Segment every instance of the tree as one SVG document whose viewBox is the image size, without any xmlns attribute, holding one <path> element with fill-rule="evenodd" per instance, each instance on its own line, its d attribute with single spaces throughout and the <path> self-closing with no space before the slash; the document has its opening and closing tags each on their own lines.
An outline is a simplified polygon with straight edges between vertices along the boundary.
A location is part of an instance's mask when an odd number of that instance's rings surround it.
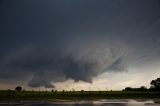
<svg viewBox="0 0 160 106">
<path fill-rule="evenodd" d="M 136 90 L 143 91 L 147 91 L 148 90 L 145 86 L 142 86 Z"/>
<path fill-rule="evenodd" d="M 151 89 L 158 90 L 160 90 L 160 78 L 156 78 L 158 79 L 152 80 L 150 84 L 151 84 Z"/>
<path fill-rule="evenodd" d="M 52 92 L 54 92 L 53 88 L 51 91 Z"/>
<path fill-rule="evenodd" d="M 129 87 L 126 87 L 124 91 L 133 91 L 133 88 Z"/>
<path fill-rule="evenodd" d="M 18 86 L 14 89 L 17 91 L 21 91 L 22 89 L 22 87 L 20 86 Z"/>
<path fill-rule="evenodd" d="M 135 88 L 127 87 L 122 91 L 143 91 L 141 92 L 146 91 L 149 90 L 144 86 L 139 87 L 141 88 Z"/>
<path fill-rule="evenodd" d="M 81 92 L 84 92 L 83 88 L 82 90 L 81 88 Z"/>
<path fill-rule="evenodd" d="M 11 93 L 11 90 L 9 88 L 8 90 L 8 94 L 10 97 Z"/>
</svg>

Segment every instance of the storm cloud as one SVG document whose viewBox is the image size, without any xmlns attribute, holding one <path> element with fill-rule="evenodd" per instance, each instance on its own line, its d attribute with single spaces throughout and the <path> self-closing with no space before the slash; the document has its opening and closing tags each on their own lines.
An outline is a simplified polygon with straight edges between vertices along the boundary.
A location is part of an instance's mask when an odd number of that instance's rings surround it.
<svg viewBox="0 0 160 106">
<path fill-rule="evenodd" d="M 159 61 L 160 57 L 160 29 L 160 4 L 159 0 L 134 0 L 130 1 L 124 0 L 119 1 L 117 0 L 100 0 L 102 1 L 95 0 L 79 1 L 71 0 L 67 1 L 49 0 L 18 0 L 14 1 L 10 0 L 2 0 L 0 3 L 0 23 L 2 23 L 0 26 L 0 82 L 7 82 L 21 80 L 28 82 L 28 85 L 32 87 L 42 87 L 51 88 L 55 86 L 51 83 L 62 82 L 72 78 L 75 81 L 82 81 L 91 83 L 94 77 L 107 72 L 127 72 L 129 67 L 133 67 L 144 64 L 148 61 L 152 62 Z"/>
</svg>

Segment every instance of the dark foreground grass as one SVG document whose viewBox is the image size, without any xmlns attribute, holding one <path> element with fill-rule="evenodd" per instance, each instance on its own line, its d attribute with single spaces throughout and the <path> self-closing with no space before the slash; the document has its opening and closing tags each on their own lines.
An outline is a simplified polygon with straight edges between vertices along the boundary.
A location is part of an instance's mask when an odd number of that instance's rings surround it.
<svg viewBox="0 0 160 106">
<path fill-rule="evenodd" d="M 86 99 L 84 100 L 91 99 L 160 99 L 160 92 L 148 92 L 150 91 L 145 92 L 125 91 L 74 91 L 56 92 L 48 92 L 30 91 L 20 91 L 22 92 L 14 91 L 0 91 L 0 101 L 13 100 L 43 100 L 56 99 L 69 100 L 73 100 Z"/>
</svg>

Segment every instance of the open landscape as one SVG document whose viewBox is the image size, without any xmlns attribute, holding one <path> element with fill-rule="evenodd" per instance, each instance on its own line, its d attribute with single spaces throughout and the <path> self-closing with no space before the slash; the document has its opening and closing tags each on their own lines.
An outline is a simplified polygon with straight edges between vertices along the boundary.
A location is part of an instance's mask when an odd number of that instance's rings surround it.
<svg viewBox="0 0 160 106">
<path fill-rule="evenodd" d="M 126 91 L 68 91 L 50 92 L 40 91 L 42 92 L 36 91 L 27 91 L 23 92 L 11 91 L 0 91 L 0 101 L 7 101 L 14 100 L 12 101 L 21 100 L 89 100 L 106 99 L 160 99 L 160 92 L 149 92 L 151 91 L 146 92 L 142 92 Z"/>
<path fill-rule="evenodd" d="M 1 89 L 0 94 L 0 106 L 45 106 L 90 106 L 90 105 L 95 106 L 146 106 L 144 105 L 151 106 L 159 106 L 160 104 L 160 92 L 154 92 L 146 91 L 148 92 L 122 91 L 61 91 L 57 92 L 35 91 L 8 91 L 6 90 L 2 91 Z"/>
<path fill-rule="evenodd" d="M 0 106 L 160 106 L 160 0 L 0 0 Z"/>
<path fill-rule="evenodd" d="M 0 101 L 18 101 L 27 100 L 31 101 L 36 100 L 42 100 L 46 101 L 51 100 L 92 100 L 109 99 L 160 99 L 160 78 L 158 78 L 151 81 L 150 84 L 151 85 L 149 89 L 145 88 L 147 87 L 142 86 L 139 88 L 135 88 L 127 87 L 121 91 L 84 91 L 85 90 L 77 91 L 67 91 L 63 90 L 61 91 L 53 90 L 53 89 L 50 91 L 26 91 L 24 88 L 23 91 L 21 86 L 17 86 L 14 91 L 9 89 L 7 90 L 0 90 Z"/>
</svg>

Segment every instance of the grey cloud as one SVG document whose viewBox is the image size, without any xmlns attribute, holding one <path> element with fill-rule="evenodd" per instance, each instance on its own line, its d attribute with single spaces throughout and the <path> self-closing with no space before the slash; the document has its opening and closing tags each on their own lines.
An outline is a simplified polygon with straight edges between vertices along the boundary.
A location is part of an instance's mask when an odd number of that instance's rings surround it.
<svg viewBox="0 0 160 106">
<path fill-rule="evenodd" d="M 52 85 L 49 79 L 47 79 L 49 78 L 44 75 L 46 74 L 39 73 L 35 75 L 34 76 L 29 82 L 28 85 L 32 87 L 41 87 L 42 86 L 46 88 L 54 88 L 54 85 Z M 53 77 L 54 77 L 54 76 L 53 75 Z"/>
<path fill-rule="evenodd" d="M 83 81 L 88 82 L 92 82 L 92 78 L 102 73 L 112 69 L 114 72 L 114 67 L 118 68 L 115 70 L 118 70 L 124 68 L 121 64 L 123 64 L 122 61 L 119 61 L 119 58 L 122 58 L 119 50 L 119 54 L 117 54 L 113 52 L 115 50 L 111 50 L 107 48 L 103 48 L 99 47 L 100 49 L 94 47 L 88 48 L 83 47 L 82 51 L 79 51 L 76 47 L 73 52 L 73 50 L 69 51 L 64 51 L 57 55 L 53 55 L 57 53 L 53 52 L 52 53 L 47 55 L 47 52 L 51 52 L 50 50 L 45 51 L 46 53 L 38 54 L 37 50 L 32 50 L 32 53 L 26 52 L 19 52 L 20 54 L 15 53 L 15 55 L 13 51 L 11 54 L 13 56 L 9 56 L 10 61 L 7 58 L 7 62 L 4 62 L 4 63 L 1 70 L 4 70 L 8 72 L 8 75 L 12 75 L 11 79 L 17 78 L 17 76 L 26 76 L 31 79 L 29 81 L 29 86 L 36 87 L 44 86 L 45 87 L 55 87 L 50 85 L 53 82 L 65 81 L 68 79 L 72 79 L 76 81 L 82 80 Z M 18 55 L 21 57 L 14 56 Z M 105 50 L 100 50 L 102 49 L 107 49 Z M 18 50 L 16 51 L 20 51 L 22 50 Z"/>
<path fill-rule="evenodd" d="M 159 46 L 160 44 L 159 29 L 160 25 L 159 2 L 158 0 L 150 1 L 152 0 L 137 0 L 129 1 L 125 0 L 121 1 L 111 0 L 103 0 L 99 1 L 95 0 L 76 1 L 72 0 L 63 2 L 46 0 L 31 1 L 27 0 L 20 1 L 2 1 L 0 4 L 0 13 L 3 17 L 0 17 L 0 36 L 0 82 L 6 82 L 20 80 L 27 81 L 29 86 L 36 87 L 55 87 L 51 83 L 62 82 L 71 79 L 78 81 L 80 80 L 91 83 L 93 78 L 105 72 L 120 72 L 127 71 L 129 67 L 135 67 L 137 64 L 142 65 L 149 59 L 153 61 L 158 60 L 159 62 L 160 54 L 159 56 L 160 50 Z"/>
</svg>

